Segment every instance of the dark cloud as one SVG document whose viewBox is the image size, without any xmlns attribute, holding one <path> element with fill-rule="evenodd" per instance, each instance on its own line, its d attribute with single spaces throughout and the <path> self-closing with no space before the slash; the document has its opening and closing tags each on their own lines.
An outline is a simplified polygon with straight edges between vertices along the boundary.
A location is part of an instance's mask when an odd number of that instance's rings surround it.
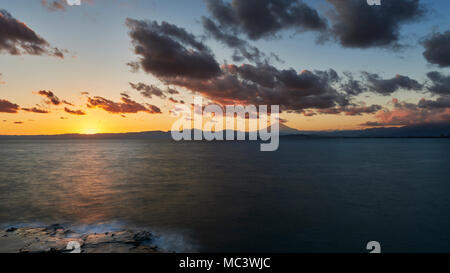
<svg viewBox="0 0 450 273">
<path fill-rule="evenodd" d="M 99 108 L 104 110 L 110 113 L 117 114 L 124 114 L 133 113 L 146 112 L 152 114 L 158 114 L 162 113 L 160 109 L 156 106 L 148 104 L 144 105 L 136 102 L 127 97 L 122 97 L 120 102 L 116 102 L 97 96 L 92 98 L 90 97 L 88 98 L 88 102 L 87 106 L 90 108 Z"/>
<path fill-rule="evenodd" d="M 448 98 L 440 98 L 435 101 L 433 101 L 422 99 L 417 104 L 405 102 L 401 102 L 396 99 L 392 100 L 394 107 L 391 111 L 386 109 L 378 112 L 375 116 L 378 120 L 376 121 L 370 121 L 364 124 L 366 126 L 401 126 L 410 125 L 425 124 L 450 121 L 450 108 L 448 108 Z"/>
<path fill-rule="evenodd" d="M 166 91 L 168 94 L 173 95 L 179 94 L 179 91 L 176 90 L 171 88 L 168 88 Z"/>
<path fill-rule="evenodd" d="M 423 40 L 422 43 L 425 49 L 423 55 L 429 63 L 437 65 L 441 67 L 450 67 L 450 30 L 443 33 L 434 33 L 430 36 Z"/>
<path fill-rule="evenodd" d="M 3 82 L 2 79 L 3 74 L 1 72 L 0 75 L 0 84 L 5 84 L 4 80 Z"/>
<path fill-rule="evenodd" d="M 425 9 L 419 0 L 383 0 L 380 6 L 369 6 L 366 1 L 360 0 L 327 0 L 332 4 L 334 8 L 330 13 L 330 18 L 332 22 L 331 33 L 340 43 L 343 47 L 360 48 L 379 47 L 394 48 L 399 47 L 400 31 L 402 25 L 416 21 L 422 17 L 425 13 Z"/>
<path fill-rule="evenodd" d="M 359 106 L 347 107 L 343 109 L 343 112 L 348 116 L 358 116 L 364 114 L 372 114 L 377 112 L 382 109 L 382 106 L 378 105 L 372 105 L 370 106 Z"/>
<path fill-rule="evenodd" d="M 19 108 L 20 109 L 19 105 L 16 104 L 4 99 L 0 99 L 0 113 L 18 113 Z"/>
<path fill-rule="evenodd" d="M 194 36 L 183 29 L 164 22 L 160 24 L 156 22 L 139 21 L 131 19 L 126 19 L 135 48 L 135 53 L 141 56 L 140 67 L 147 72 L 152 74 L 166 85 L 184 87 L 194 92 L 198 92 L 208 98 L 223 105 L 232 104 L 281 105 L 282 110 L 302 113 L 306 109 L 312 108 L 323 109 L 337 106 L 341 107 L 349 105 L 349 94 L 338 92 L 335 88 L 339 81 L 339 76 L 334 70 L 320 71 L 313 72 L 305 70 L 299 73 L 293 69 L 286 69 L 280 70 L 267 63 L 247 64 L 239 66 L 233 65 L 225 65 L 220 68 L 209 49 Z M 141 92 L 144 96 L 151 97 L 155 96 L 164 97 L 166 92 L 156 87 L 140 83 L 130 83 L 131 87 Z M 236 40 L 237 45 L 243 41 Z M 195 61 L 198 55 L 200 61 Z M 208 68 L 208 64 L 215 64 Z"/>
<path fill-rule="evenodd" d="M 256 63 L 269 62 L 270 58 L 268 57 L 256 47 L 252 46 L 246 41 L 240 38 L 234 33 L 227 33 L 224 29 L 219 27 L 216 23 L 209 18 L 203 17 L 202 22 L 204 28 L 207 34 L 214 38 L 216 40 L 235 50 L 232 57 L 234 61 L 239 62 L 245 59 L 251 62 Z M 274 60 L 280 61 L 278 57 L 275 54 Z"/>
<path fill-rule="evenodd" d="M 160 108 L 154 105 L 148 104 L 147 103 L 148 111 L 149 109 L 148 113 L 153 114 L 160 114 L 162 113 Z"/>
<path fill-rule="evenodd" d="M 52 104 L 57 106 L 61 104 L 62 103 L 60 99 L 51 91 L 42 90 L 37 92 L 38 94 L 47 98 L 46 104 Z"/>
<path fill-rule="evenodd" d="M 0 52 L 6 52 L 12 55 L 20 55 L 24 54 L 37 55 L 49 55 L 63 58 L 64 56 L 63 52 L 56 48 L 52 48 L 47 41 L 39 36 L 25 24 L 17 20 L 9 13 L 5 10 L 0 9 Z"/>
<path fill-rule="evenodd" d="M 311 110 L 306 110 L 301 113 L 306 117 L 311 117 L 317 115 L 317 113 Z M 284 123 L 281 121 L 284 119 L 280 119 L 280 123 Z"/>
<path fill-rule="evenodd" d="M 368 122 L 361 124 L 361 126 L 376 127 L 378 127 L 385 126 L 385 125 L 379 122 L 373 121 L 368 121 Z"/>
<path fill-rule="evenodd" d="M 18 121 L 16 122 L 14 122 L 14 124 L 19 125 L 24 124 L 24 122 Z"/>
<path fill-rule="evenodd" d="M 171 97 L 170 99 L 169 97 L 169 101 L 173 103 L 179 103 L 179 101 Z"/>
<path fill-rule="evenodd" d="M 57 106 L 63 104 L 73 106 L 73 104 L 65 100 L 60 100 L 52 91 L 40 90 L 42 91 L 38 91 L 37 94 L 42 96 L 46 98 L 47 100 L 44 102 L 47 104 L 51 104 Z"/>
<path fill-rule="evenodd" d="M 41 114 L 46 114 L 50 113 L 50 112 L 44 109 L 40 109 L 35 107 L 31 108 L 21 108 L 21 110 L 28 112 L 36 113 Z"/>
<path fill-rule="evenodd" d="M 301 112 L 305 109 L 312 108 L 329 108 L 338 105 L 343 106 L 349 104 L 346 95 L 338 92 L 332 86 L 337 80 L 337 74 L 334 70 L 310 72 L 306 70 L 299 73 L 292 69 L 286 70 L 279 70 L 272 66 L 268 65 L 258 65 L 256 66 L 247 64 L 241 66 L 229 65 L 225 67 L 221 76 L 208 80 L 198 80 L 178 78 L 170 79 L 166 79 L 166 83 L 185 87 L 195 92 L 198 92 L 216 102 L 223 104 L 233 104 L 280 105 L 282 109 L 286 111 Z"/>
<path fill-rule="evenodd" d="M 324 109 L 320 109 L 319 108 L 318 113 L 323 114 L 331 114 L 338 115 L 343 113 L 348 116 L 360 116 L 364 114 L 373 114 L 381 110 L 383 107 L 379 105 L 373 105 L 367 106 L 364 104 L 360 104 L 362 105 L 352 105 L 341 107 Z"/>
<path fill-rule="evenodd" d="M 446 97 L 440 97 L 435 100 L 431 100 L 421 99 L 418 104 L 418 108 L 435 109 L 450 108 L 450 97 L 448 96 L 444 96 Z"/>
<path fill-rule="evenodd" d="M 413 90 L 417 91 L 422 90 L 423 87 L 424 86 L 417 81 L 406 76 L 397 75 L 393 78 L 387 79 L 382 79 L 378 74 L 363 72 L 363 74 L 367 82 L 366 83 L 368 90 L 386 96 L 391 94 L 400 89 Z"/>
<path fill-rule="evenodd" d="M 351 96 L 355 96 L 367 91 L 367 89 L 365 85 L 360 81 L 355 79 L 352 73 L 348 72 L 344 72 L 344 74 L 347 80 L 340 85 L 341 89 Z"/>
<path fill-rule="evenodd" d="M 300 32 L 311 30 L 316 31 L 321 31 L 327 28 L 327 21 L 319 15 L 317 11 L 306 4 L 302 1 L 295 0 L 291 1 L 283 0 L 233 0 L 231 3 L 220 0 L 206 0 L 207 6 L 213 19 L 218 22 L 221 29 L 228 29 L 235 33 L 243 33 L 250 39 L 255 40 L 276 35 L 279 31 L 290 29 Z"/>
<path fill-rule="evenodd" d="M 341 78 L 333 69 L 322 71 L 310 71 L 306 70 L 299 72 L 293 69 L 279 69 L 266 62 L 261 62 L 254 64 L 245 64 L 238 66 L 225 64 L 220 69 L 209 49 L 194 36 L 183 29 L 164 22 L 160 24 L 154 22 L 138 21 L 131 19 L 127 19 L 136 54 L 142 57 L 139 66 L 159 79 L 164 85 L 183 87 L 200 94 L 219 104 L 226 105 L 231 104 L 280 105 L 283 111 L 301 113 L 309 116 L 321 113 L 354 115 L 371 114 L 378 112 L 382 109 L 380 105 L 367 105 L 350 103 L 353 97 L 367 91 L 385 95 L 389 95 L 400 89 L 413 90 L 422 90 L 423 85 L 407 76 L 398 75 L 390 79 L 383 79 L 379 75 L 364 72 L 361 80 L 353 78 L 352 73 L 345 73 L 346 79 Z M 234 6 L 238 1 L 227 3 L 220 1 L 208 1 L 208 5 L 213 5 L 220 10 L 213 17 L 220 25 L 211 19 L 203 18 L 204 24 L 209 25 L 211 32 L 218 35 L 216 39 L 221 40 L 228 45 L 236 48 L 250 46 L 247 42 L 237 37 L 228 34 L 238 30 L 229 27 L 231 20 L 236 20 Z M 139 91 L 146 97 L 170 97 L 172 102 L 177 101 L 171 96 L 165 96 L 168 92 L 154 86 L 141 83 L 130 83 L 131 87 Z M 214 68 L 219 70 L 212 73 L 206 73 L 205 65 L 199 65 L 203 68 L 198 70 L 199 62 L 188 69 L 187 64 L 192 62 L 192 54 L 199 54 L 213 60 L 206 63 L 215 63 Z M 227 33 L 222 31 L 221 25 L 227 25 Z"/>
<path fill-rule="evenodd" d="M 140 67 L 140 66 L 139 62 L 129 62 L 125 64 L 131 68 L 131 72 L 135 73 L 139 71 Z"/>
<path fill-rule="evenodd" d="M 342 109 L 340 108 L 326 108 L 324 109 L 320 109 L 316 111 L 321 114 L 337 115 L 342 113 Z"/>
<path fill-rule="evenodd" d="M 193 34 L 189 33 L 184 29 L 168 23 L 164 21 L 160 24 L 154 21 L 141 21 L 128 18 L 126 24 L 130 30 L 129 34 L 132 40 L 135 53 L 140 56 L 140 67 L 145 71 L 159 77 L 188 77 L 201 79 L 205 79 L 217 76 L 220 72 L 220 67 L 208 47 L 198 40 Z"/>
<path fill-rule="evenodd" d="M 86 113 L 84 111 L 80 110 L 72 110 L 66 107 L 64 108 L 65 112 L 66 112 L 73 115 L 86 115 Z"/>
<path fill-rule="evenodd" d="M 154 96 L 164 98 L 166 97 L 163 90 L 153 85 L 148 85 L 140 82 L 135 84 L 130 82 L 131 83 L 129 83 L 132 88 L 140 92 L 144 97 L 151 98 Z"/>
<path fill-rule="evenodd" d="M 416 80 L 408 77 L 407 76 L 397 75 L 395 77 L 387 79 L 383 79 L 380 75 L 373 73 L 366 72 L 362 72 L 362 78 L 356 79 L 352 73 L 348 72 L 344 72 L 345 77 L 340 79 L 340 88 L 351 97 L 356 96 L 362 93 L 367 92 L 371 92 L 376 94 L 380 94 L 385 96 L 390 95 L 395 92 L 402 89 L 409 90 L 417 91 L 421 91 L 424 89 L 424 85 L 420 83 Z"/>
<path fill-rule="evenodd" d="M 443 95 L 450 95 L 450 75 L 445 75 L 439 72 L 435 71 L 427 73 L 427 77 L 431 80 L 431 85 L 427 86 L 427 90 L 432 93 L 434 94 Z"/>
</svg>

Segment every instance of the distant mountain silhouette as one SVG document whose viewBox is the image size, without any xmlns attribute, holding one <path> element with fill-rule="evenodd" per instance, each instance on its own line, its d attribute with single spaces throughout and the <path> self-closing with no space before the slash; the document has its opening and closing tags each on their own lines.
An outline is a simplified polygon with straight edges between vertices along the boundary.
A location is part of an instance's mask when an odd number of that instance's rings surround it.
<svg viewBox="0 0 450 273">
<path fill-rule="evenodd" d="M 360 130 L 323 131 L 300 131 L 279 123 L 280 136 L 286 138 L 297 138 L 332 137 L 346 137 L 365 138 L 376 137 L 380 138 L 387 137 L 450 137 L 450 123 L 440 123 L 417 125 L 413 125 L 397 128 L 392 127 L 390 128 L 372 128 Z M 147 132 L 116 133 L 89 135 L 73 134 L 51 135 L 15 136 L 4 135 L 0 136 L 0 140 L 5 139 L 171 139 L 171 132 L 155 131 L 149 131 Z M 194 130 L 189 130 L 192 137 L 194 134 Z M 230 131 L 236 136 L 238 132 L 236 131 Z M 248 133 L 246 133 L 246 139 L 248 139 Z M 267 129 L 271 130 L 271 126 Z M 223 131 L 224 135 L 227 131 Z"/>
<path fill-rule="evenodd" d="M 291 135 L 297 135 L 302 133 L 302 132 L 296 129 L 289 127 L 286 125 L 282 123 L 279 123 L 279 130 L 280 136 Z M 268 129 L 270 131 L 272 126 L 269 126 Z"/>
<path fill-rule="evenodd" d="M 385 128 L 387 127 L 376 128 L 372 128 L 360 130 L 344 130 L 340 131 L 318 132 L 313 134 L 318 136 L 335 137 L 446 137 L 450 136 L 450 123 L 430 123 L 432 124 L 412 125 L 397 128 L 395 127 Z"/>
<path fill-rule="evenodd" d="M 71 134 L 49 135 L 35 135 L 25 136 L 27 135 L 18 136 L 4 135 L 0 136 L 0 140 L 3 139 L 56 139 L 54 140 L 61 139 L 166 139 L 171 138 L 170 131 L 169 133 L 161 131 L 150 131 L 146 132 L 141 132 L 119 133 L 110 133 L 89 135 L 79 134 Z"/>
</svg>

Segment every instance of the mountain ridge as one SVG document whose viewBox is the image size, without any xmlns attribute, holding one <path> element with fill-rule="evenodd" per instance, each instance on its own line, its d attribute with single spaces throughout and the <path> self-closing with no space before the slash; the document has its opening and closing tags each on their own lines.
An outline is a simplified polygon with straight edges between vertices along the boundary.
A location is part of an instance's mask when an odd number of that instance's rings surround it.
<svg viewBox="0 0 450 273">
<path fill-rule="evenodd" d="M 435 124 L 412 125 L 401 127 L 389 127 L 371 128 L 359 130 L 346 130 L 324 131 L 301 131 L 287 126 L 283 124 L 279 124 L 280 132 L 280 137 L 307 137 L 311 138 L 318 137 L 322 137 L 357 138 L 365 138 L 408 137 L 450 137 L 450 123 L 433 123 Z M 113 133 L 105 133 L 92 135 L 78 134 L 35 135 L 0 135 L 0 140 L 3 139 L 147 139 L 166 139 L 171 138 L 171 132 L 157 131 L 145 131 L 141 132 Z M 234 131 L 235 136 L 239 131 Z M 193 130 L 189 130 L 193 135 Z M 224 129 L 223 133 L 228 132 Z M 248 131 L 244 134 L 248 135 Z"/>
</svg>

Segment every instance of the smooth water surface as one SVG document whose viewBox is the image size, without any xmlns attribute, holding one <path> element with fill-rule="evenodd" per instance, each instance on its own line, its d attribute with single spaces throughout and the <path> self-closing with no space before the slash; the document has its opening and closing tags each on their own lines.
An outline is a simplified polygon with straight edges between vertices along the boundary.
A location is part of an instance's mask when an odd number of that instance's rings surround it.
<svg viewBox="0 0 450 273">
<path fill-rule="evenodd" d="M 373 240 L 380 241 L 383 252 L 450 252 L 450 141 L 446 139 L 306 139 L 302 140 L 282 140 L 279 151 L 264 153 L 259 151 L 259 144 L 247 142 L 190 142 L 178 143 L 167 140 L 0 140 L 0 226 L 63 223 L 81 229 L 138 227 L 153 230 L 162 236 L 162 243 L 172 250 L 180 251 L 245 252 L 366 252 L 366 243 Z"/>
</svg>

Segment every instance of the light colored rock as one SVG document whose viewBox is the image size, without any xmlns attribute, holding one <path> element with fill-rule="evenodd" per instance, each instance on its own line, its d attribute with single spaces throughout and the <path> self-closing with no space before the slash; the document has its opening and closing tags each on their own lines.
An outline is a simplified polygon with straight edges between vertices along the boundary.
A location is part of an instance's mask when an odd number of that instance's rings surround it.
<svg viewBox="0 0 450 273">
<path fill-rule="evenodd" d="M 82 253 L 158 253 L 157 247 L 150 245 L 153 239 L 153 235 L 146 231 L 139 231 L 125 230 L 116 232 L 112 232 L 77 235 L 68 230 L 63 228 L 58 225 L 54 225 L 46 228 L 11 228 L 7 230 L 0 230 L 0 253 L 18 253 L 22 252 L 29 253 L 54 252 L 71 252 L 65 249 L 70 241 L 75 241 L 80 244 Z"/>
</svg>

